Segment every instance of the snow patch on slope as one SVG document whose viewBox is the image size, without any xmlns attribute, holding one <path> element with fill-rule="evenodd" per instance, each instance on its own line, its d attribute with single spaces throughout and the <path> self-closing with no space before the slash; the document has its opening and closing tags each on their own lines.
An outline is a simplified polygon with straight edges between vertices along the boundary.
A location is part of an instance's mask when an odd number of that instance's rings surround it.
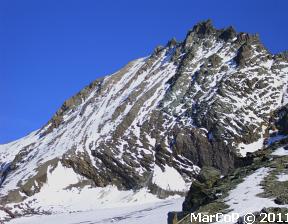
<svg viewBox="0 0 288 224">
<path fill-rule="evenodd" d="M 261 168 L 249 176 L 244 179 L 244 182 L 240 183 L 236 188 L 229 192 L 229 196 L 225 199 L 225 203 L 229 205 L 233 212 L 239 213 L 240 216 L 250 213 L 256 212 L 260 210 L 265 207 L 282 207 L 275 203 L 272 199 L 259 197 L 258 195 L 264 191 L 260 185 L 261 181 L 269 174 L 270 168 Z"/>
<path fill-rule="evenodd" d="M 20 139 L 13 142 L 1 145 L 0 146 L 0 163 L 3 162 L 12 162 L 12 161 L 22 148 L 27 146 L 33 143 L 38 139 L 38 135 L 37 134 L 38 130 L 32 132 L 28 135 Z"/>
<path fill-rule="evenodd" d="M 271 155 L 278 156 L 288 156 L 288 150 L 287 150 L 283 147 L 281 147 L 279 148 L 272 153 Z"/>
<path fill-rule="evenodd" d="M 248 144 L 241 143 L 238 145 L 239 151 L 241 155 L 241 156 L 245 157 L 247 153 L 251 153 L 256 151 L 262 148 L 264 143 L 264 139 L 263 137 L 261 138 L 255 142 Z"/>
<path fill-rule="evenodd" d="M 277 181 L 282 182 L 288 181 L 288 174 L 284 173 L 282 173 L 276 176 L 277 177 Z"/>
<path fill-rule="evenodd" d="M 137 191 L 130 190 L 122 191 L 118 190 L 116 186 L 108 186 L 103 188 L 86 186 L 83 188 L 75 187 L 76 184 L 85 179 L 74 172 L 73 169 L 65 167 L 59 162 L 56 168 L 51 172 L 48 171 L 52 168 L 48 167 L 47 183 L 44 184 L 39 193 L 35 194 L 24 201 L 23 204 L 29 204 L 29 206 L 54 213 L 59 213 L 83 211 L 98 209 L 127 206 L 130 205 L 136 205 L 146 203 L 157 202 L 161 201 L 156 195 L 151 194 L 147 188 L 143 188 Z M 11 204 L 12 208 L 13 204 Z"/>
<path fill-rule="evenodd" d="M 73 169 L 65 167 L 59 162 L 56 168 L 51 172 L 47 172 L 47 182 L 43 187 L 41 190 L 41 193 L 43 190 L 43 194 L 45 191 L 45 195 L 49 196 L 53 196 L 54 193 L 64 189 L 69 186 L 73 184 L 77 184 L 83 177 L 74 173 Z M 53 167 L 49 166 L 48 171 Z"/>
<path fill-rule="evenodd" d="M 176 191 L 186 191 L 189 189 L 183 178 L 176 169 L 167 165 L 165 165 L 164 170 L 163 172 L 162 170 L 159 166 L 155 165 L 154 170 L 154 172 L 152 182 L 161 188 L 165 190 Z"/>
</svg>

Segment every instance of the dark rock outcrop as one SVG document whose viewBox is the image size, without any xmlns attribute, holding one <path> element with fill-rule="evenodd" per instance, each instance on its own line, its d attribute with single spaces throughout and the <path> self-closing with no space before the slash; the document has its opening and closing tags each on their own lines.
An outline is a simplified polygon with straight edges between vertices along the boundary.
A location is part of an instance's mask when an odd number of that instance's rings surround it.
<svg viewBox="0 0 288 224">
<path fill-rule="evenodd" d="M 212 167 L 202 167 L 202 169 L 198 177 L 197 176 L 197 180 L 193 181 L 187 196 L 183 204 L 183 211 L 190 211 L 192 212 L 197 209 L 200 205 L 204 205 L 216 199 L 215 194 L 211 190 L 216 182 L 220 179 L 220 175 L 221 175 L 220 171 Z"/>
</svg>

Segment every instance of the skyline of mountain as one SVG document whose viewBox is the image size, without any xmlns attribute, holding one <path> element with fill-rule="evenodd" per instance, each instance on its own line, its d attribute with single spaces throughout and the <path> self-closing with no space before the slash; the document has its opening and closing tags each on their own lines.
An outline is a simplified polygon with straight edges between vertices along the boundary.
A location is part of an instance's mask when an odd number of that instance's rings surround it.
<svg viewBox="0 0 288 224">
<path fill-rule="evenodd" d="M 136 4 L 131 1 L 114 2 L 108 1 L 103 2 L 87 1 L 80 3 L 68 1 L 50 1 L 46 3 L 33 0 L 28 2 L 16 0 L 15 2 L 5 1 L 0 2 L 0 28 L 2 32 L 0 36 L 0 101 L 7 107 L 0 111 L 0 143 L 6 143 L 19 138 L 43 126 L 46 121 L 51 117 L 62 103 L 96 78 L 111 74 L 133 59 L 148 56 L 158 44 L 165 45 L 167 40 L 175 36 L 177 40 L 183 40 L 186 31 L 192 27 L 197 22 L 211 18 L 217 27 L 223 28 L 233 24 L 236 30 L 252 33 L 259 33 L 262 42 L 273 54 L 287 49 L 287 31 L 286 27 L 287 15 L 286 10 L 288 2 L 284 1 L 252 1 L 244 0 L 240 4 L 227 1 L 220 1 L 207 3 L 200 1 L 185 1 L 181 4 L 176 4 L 172 1 L 148 1 Z"/>
</svg>

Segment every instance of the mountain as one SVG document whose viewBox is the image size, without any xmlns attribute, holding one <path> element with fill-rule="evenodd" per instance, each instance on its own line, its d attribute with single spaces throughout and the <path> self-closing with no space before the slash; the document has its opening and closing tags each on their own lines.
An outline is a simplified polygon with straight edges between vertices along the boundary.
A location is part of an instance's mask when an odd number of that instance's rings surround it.
<svg viewBox="0 0 288 224">
<path fill-rule="evenodd" d="M 154 202 L 169 196 L 185 195 L 203 167 L 214 167 L 224 176 L 238 168 L 245 167 L 254 159 L 250 155 L 264 147 L 272 134 L 279 137 L 281 127 L 286 128 L 287 124 L 285 117 L 277 120 L 288 101 L 287 92 L 288 70 L 288 58 L 285 52 L 277 55 L 271 54 L 262 44 L 258 35 L 237 32 L 231 27 L 224 29 L 215 29 L 209 19 L 196 25 L 187 34 L 185 40 L 181 42 L 172 39 L 163 47 L 157 47 L 150 56 L 134 60 L 117 72 L 95 81 L 65 102 L 45 126 L 23 138 L 11 143 L 0 146 L 0 161 L 6 169 L 0 172 L 1 181 L 0 202 L 4 219 L 9 219 L 14 216 L 84 211 L 105 206 L 122 206 L 126 203 Z"/>
</svg>

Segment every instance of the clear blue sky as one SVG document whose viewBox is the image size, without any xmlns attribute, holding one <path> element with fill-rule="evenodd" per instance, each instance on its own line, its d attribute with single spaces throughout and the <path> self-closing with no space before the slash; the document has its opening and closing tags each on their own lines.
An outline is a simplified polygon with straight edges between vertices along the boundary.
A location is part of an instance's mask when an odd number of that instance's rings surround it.
<svg viewBox="0 0 288 224">
<path fill-rule="evenodd" d="M 221 28 L 232 25 L 239 31 L 259 33 L 262 40 L 268 49 L 274 53 L 288 49 L 288 12 L 288 0 L 243 0 L 239 1 L 223 0 L 180 0 L 176 1 L 166 0 L 123 0 L 119 1 L 73 0 L 0 0 L 0 143 L 5 143 L 23 136 L 44 125 L 61 105 L 64 100 L 73 95 L 91 81 L 115 71 L 131 60 L 150 54 L 154 47 L 160 44 L 164 44 L 172 37 L 182 40 L 187 32 L 195 23 L 210 18 L 214 21 L 215 26 Z"/>
</svg>

